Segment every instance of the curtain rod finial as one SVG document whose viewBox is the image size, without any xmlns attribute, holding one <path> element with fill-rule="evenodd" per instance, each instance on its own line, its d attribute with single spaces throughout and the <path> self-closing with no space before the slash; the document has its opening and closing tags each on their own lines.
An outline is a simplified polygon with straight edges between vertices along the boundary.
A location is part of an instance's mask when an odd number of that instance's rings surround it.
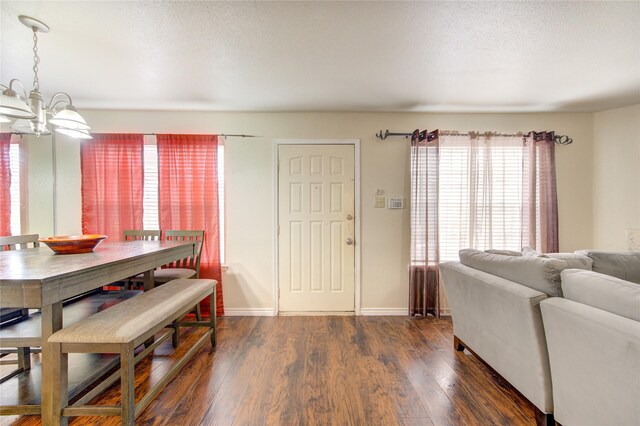
<svg viewBox="0 0 640 426">
<path fill-rule="evenodd" d="M 383 132 L 381 129 L 380 132 L 376 133 L 376 137 L 382 140 L 384 140 L 388 137 L 390 133 L 388 129 L 383 133 Z"/>
</svg>

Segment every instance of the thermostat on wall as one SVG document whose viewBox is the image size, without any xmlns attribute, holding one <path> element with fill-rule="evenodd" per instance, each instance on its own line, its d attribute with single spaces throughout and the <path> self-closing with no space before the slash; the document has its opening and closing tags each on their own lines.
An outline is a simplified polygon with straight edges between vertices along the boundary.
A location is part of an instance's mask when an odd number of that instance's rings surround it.
<svg viewBox="0 0 640 426">
<path fill-rule="evenodd" d="M 403 197 L 388 197 L 388 208 L 391 209 L 403 209 L 404 207 L 404 201 Z"/>
</svg>

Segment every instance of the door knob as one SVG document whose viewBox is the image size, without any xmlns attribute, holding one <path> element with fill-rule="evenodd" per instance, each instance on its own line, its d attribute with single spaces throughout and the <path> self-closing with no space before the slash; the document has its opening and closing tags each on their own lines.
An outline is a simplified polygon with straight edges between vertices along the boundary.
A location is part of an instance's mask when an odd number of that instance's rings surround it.
<svg viewBox="0 0 640 426">
<path fill-rule="evenodd" d="M 348 220 L 352 220 L 353 218 L 354 217 L 350 214 L 348 215 L 347 215 L 346 219 Z"/>
<path fill-rule="evenodd" d="M 354 240 L 351 238 L 347 238 L 346 243 L 348 245 L 352 245 L 354 244 Z"/>
</svg>

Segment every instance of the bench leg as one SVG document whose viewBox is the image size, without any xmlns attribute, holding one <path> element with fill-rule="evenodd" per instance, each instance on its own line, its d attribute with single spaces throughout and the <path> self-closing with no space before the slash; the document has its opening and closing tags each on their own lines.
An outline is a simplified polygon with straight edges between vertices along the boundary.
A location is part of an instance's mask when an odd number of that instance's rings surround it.
<svg viewBox="0 0 640 426">
<path fill-rule="evenodd" d="M 214 285 L 214 290 L 210 297 L 210 326 L 212 330 L 211 338 L 211 342 L 212 350 L 216 348 L 217 341 L 216 332 L 216 289 Z"/>
<path fill-rule="evenodd" d="M 42 371 L 41 387 L 42 391 L 41 415 L 43 425 L 48 426 L 67 425 L 68 418 L 61 416 L 61 409 L 67 406 L 68 402 L 67 375 L 67 354 L 62 354 L 60 345 L 56 345 L 47 341 L 51 335 L 62 328 L 62 301 L 51 305 L 46 305 L 42 307 L 41 323 L 42 337 L 41 351 L 42 357 L 41 367 Z"/>
<path fill-rule="evenodd" d="M 43 420 L 43 424 L 64 425 L 68 425 L 68 418 L 62 416 L 62 411 L 68 404 L 68 354 L 62 352 L 60 343 L 51 343 L 51 360 L 52 366 L 60 375 L 56 374 L 57 380 L 52 384 L 51 391 L 51 397 L 54 408 L 56 411 L 50 423 L 46 420 Z"/>
<path fill-rule="evenodd" d="M 121 389 L 121 424 L 125 426 L 133 426 L 135 422 L 135 398 L 134 375 L 135 362 L 134 359 L 134 349 L 133 344 L 126 344 L 121 347 L 120 357 Z"/>
<path fill-rule="evenodd" d="M 179 324 L 178 320 L 174 320 L 171 326 L 173 330 L 172 339 L 172 345 L 174 349 L 178 347 L 179 343 Z"/>
<path fill-rule="evenodd" d="M 153 269 L 144 272 L 143 279 L 143 287 L 145 292 L 152 290 L 155 286 L 154 270 Z M 147 348 L 153 344 L 155 340 L 155 336 L 151 336 L 144 344 L 146 348 Z"/>
<path fill-rule="evenodd" d="M 197 321 L 201 321 L 202 318 L 201 311 L 200 303 L 197 303 L 195 307 L 196 315 L 196 319 Z"/>
<path fill-rule="evenodd" d="M 23 347 L 21 348 L 17 348 L 18 366 L 19 369 L 22 369 L 22 371 L 27 371 L 31 369 L 30 348 L 28 347 Z"/>
</svg>

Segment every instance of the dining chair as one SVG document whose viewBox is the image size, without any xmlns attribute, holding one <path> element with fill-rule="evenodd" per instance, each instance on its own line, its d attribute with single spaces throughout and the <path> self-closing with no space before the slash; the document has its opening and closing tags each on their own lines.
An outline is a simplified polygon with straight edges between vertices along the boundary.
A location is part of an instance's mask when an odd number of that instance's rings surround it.
<svg viewBox="0 0 640 426">
<path fill-rule="evenodd" d="M 166 265 L 154 271 L 154 278 L 155 284 L 162 284 L 177 279 L 199 278 L 199 272 L 202 246 L 204 238 L 204 231 L 176 230 L 169 230 L 164 232 L 164 239 L 167 241 L 197 241 L 194 255 Z M 139 274 L 134 279 L 134 283 L 141 284 L 143 281 L 143 274 Z M 139 233 L 142 232 L 148 233 L 161 231 L 135 231 Z M 125 231 L 125 233 L 130 232 L 134 231 Z"/>
<path fill-rule="evenodd" d="M 164 239 L 167 241 L 196 241 L 194 255 L 166 265 L 154 272 L 154 280 L 156 284 L 162 284 L 176 279 L 193 278 L 197 279 L 199 278 L 202 249 L 204 238 L 204 230 L 166 230 Z M 200 305 L 196 304 L 196 319 L 201 321 L 201 312 Z"/>
<path fill-rule="evenodd" d="M 196 241 L 194 255 L 169 264 L 165 265 L 160 269 L 155 271 L 154 278 L 156 283 L 164 283 L 175 279 L 194 278 L 199 278 L 201 255 L 204 238 L 204 230 L 166 230 L 164 236 L 165 241 Z"/>
<path fill-rule="evenodd" d="M 29 234 L 27 235 L 4 236 L 0 236 L 0 251 L 17 250 L 35 247 L 39 247 L 40 246 L 38 234 Z"/>
<path fill-rule="evenodd" d="M 161 236 L 161 230 L 124 230 L 123 237 L 124 241 L 135 241 L 139 240 L 152 241 L 156 241 L 160 240 Z"/>
<path fill-rule="evenodd" d="M 2 334 L 0 330 L 0 358 L 3 358 L 14 352 L 17 352 L 17 360 L 3 360 L 3 364 L 17 364 L 19 368 L 0 378 L 0 383 L 18 374 L 31 368 L 31 361 L 30 357 L 31 351 L 31 347 L 17 347 L 14 338 L 2 338 Z M 29 235 L 0 236 L 0 251 L 21 250 L 40 246 L 38 234 L 27 234 Z M 0 322 L 16 322 L 29 316 L 28 309 L 8 307 L 10 308 L 0 308 Z"/>
<path fill-rule="evenodd" d="M 161 236 L 161 230 L 133 230 L 129 229 L 123 231 L 123 241 L 156 241 L 160 240 Z M 136 275 L 125 280 L 124 282 L 125 288 L 132 289 L 134 286 L 139 285 L 141 286 L 143 282 L 143 275 Z M 107 290 L 113 290 L 118 289 L 115 287 L 107 286 Z"/>
</svg>

